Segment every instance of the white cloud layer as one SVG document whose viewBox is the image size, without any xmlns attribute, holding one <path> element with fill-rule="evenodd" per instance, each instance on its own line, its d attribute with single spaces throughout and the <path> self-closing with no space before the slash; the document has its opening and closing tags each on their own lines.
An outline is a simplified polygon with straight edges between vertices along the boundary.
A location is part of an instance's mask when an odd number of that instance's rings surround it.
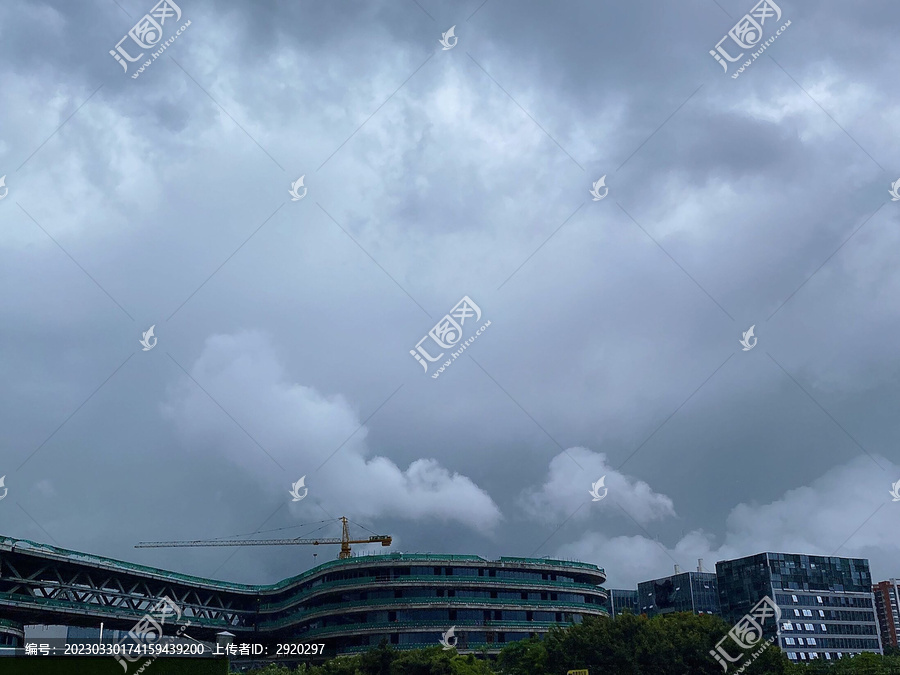
<svg viewBox="0 0 900 675">
<path fill-rule="evenodd" d="M 671 574 L 676 563 L 684 569 L 695 569 L 698 558 L 704 558 L 704 569 L 714 569 L 714 562 L 769 551 L 869 558 L 874 581 L 897 575 L 896 560 L 900 553 L 896 532 L 900 503 L 893 503 L 890 492 L 893 475 L 900 475 L 900 468 L 880 456 L 875 460 L 888 471 L 882 470 L 871 458 L 862 455 L 846 463 L 832 468 L 806 486 L 788 490 L 781 498 L 766 504 L 740 503 L 731 510 L 726 521 L 726 534 L 717 544 L 716 537 L 700 530 L 689 531 L 671 547 L 642 535 L 628 536 L 609 536 L 593 528 L 575 541 L 558 547 L 556 555 L 594 562 L 606 568 L 610 575 L 609 584 L 614 587 L 634 587 L 638 582 Z"/>
<path fill-rule="evenodd" d="M 305 474 L 309 495 L 329 510 L 359 514 L 369 517 L 392 516 L 419 521 L 455 522 L 488 533 L 500 522 L 501 512 L 490 496 L 467 477 L 450 471 L 432 458 L 417 459 L 404 470 L 384 456 L 369 457 L 365 428 L 349 402 L 341 395 L 325 396 L 313 388 L 290 381 L 267 338 L 256 331 L 209 337 L 201 354 L 189 371 L 196 383 L 184 378 L 172 389 L 162 412 L 176 427 L 186 447 L 199 452 L 212 450 L 278 497 L 287 497 L 289 484 Z M 248 431 L 247 435 L 257 440 L 271 459 L 248 436 L 238 434 L 223 410 Z M 300 512 L 302 501 L 291 505 Z M 342 445 L 332 458 L 327 458 Z"/>
<path fill-rule="evenodd" d="M 539 488 L 525 492 L 520 499 L 522 505 L 531 516 L 544 522 L 557 522 L 570 516 L 577 522 L 595 518 L 597 512 L 618 514 L 618 505 L 640 524 L 676 515 L 672 500 L 665 495 L 654 492 L 647 483 L 617 471 L 610 466 L 605 454 L 591 451 L 582 447 L 573 447 L 551 459 L 546 480 Z M 607 497 L 594 503 L 590 493 L 592 485 L 604 475 L 604 486 L 608 489 Z M 584 507 L 585 500 L 590 502 L 589 507 Z"/>
</svg>

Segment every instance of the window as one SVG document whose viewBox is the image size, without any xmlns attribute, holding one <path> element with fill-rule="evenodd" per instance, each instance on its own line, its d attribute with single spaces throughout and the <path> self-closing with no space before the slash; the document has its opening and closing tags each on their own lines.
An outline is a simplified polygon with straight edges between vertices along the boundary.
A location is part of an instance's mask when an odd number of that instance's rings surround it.
<svg viewBox="0 0 900 675">
<path fill-rule="evenodd" d="M 792 601 L 795 603 L 799 603 L 797 595 L 792 595 Z"/>
<path fill-rule="evenodd" d="M 826 660 L 831 660 L 831 653 L 829 652 L 825 652 L 825 656 Z"/>
<path fill-rule="evenodd" d="M 809 623 L 803 625 L 806 631 L 810 632 L 814 632 L 814 628 L 812 624 L 807 624 Z"/>
<path fill-rule="evenodd" d="M 792 623 L 788 622 L 784 622 L 782 628 L 782 629 L 786 631 L 790 631 L 794 629 Z"/>
<path fill-rule="evenodd" d="M 811 637 L 810 636 L 807 640 L 808 644 L 812 645 L 816 645 L 816 641 L 815 638 Z"/>
<path fill-rule="evenodd" d="M 823 604 L 823 600 L 821 596 L 816 596 L 817 600 L 817 601 L 819 604 Z"/>
<path fill-rule="evenodd" d="M 812 615 L 812 611 L 808 609 L 804 609 L 803 612 L 803 616 L 807 617 L 811 617 Z"/>
<path fill-rule="evenodd" d="M 800 616 L 800 611 L 798 609 L 794 609 L 794 615 L 798 617 Z"/>
<path fill-rule="evenodd" d="M 801 660 L 806 660 L 806 655 L 804 652 L 800 652 L 800 656 Z"/>
<path fill-rule="evenodd" d="M 819 611 L 818 609 L 819 615 L 822 618 L 826 617 L 825 616 L 824 611 L 820 609 Z"/>
<path fill-rule="evenodd" d="M 788 658 L 791 660 L 797 660 L 797 657 L 796 652 L 788 652 Z"/>
<path fill-rule="evenodd" d="M 822 632 L 827 632 L 827 629 L 826 624 L 820 624 Z"/>
<path fill-rule="evenodd" d="M 803 638 L 797 638 L 799 646 L 800 645 L 805 645 L 804 640 Z"/>
<path fill-rule="evenodd" d="M 801 624 L 797 623 L 795 625 L 795 630 L 802 630 Z"/>
<path fill-rule="evenodd" d="M 786 645 L 794 645 L 795 643 L 795 639 L 791 637 L 787 637 L 783 639 Z"/>
</svg>

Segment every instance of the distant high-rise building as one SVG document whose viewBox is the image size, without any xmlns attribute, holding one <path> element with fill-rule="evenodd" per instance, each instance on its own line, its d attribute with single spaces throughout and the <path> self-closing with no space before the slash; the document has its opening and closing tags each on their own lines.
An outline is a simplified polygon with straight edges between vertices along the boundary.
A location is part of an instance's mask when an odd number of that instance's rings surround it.
<svg viewBox="0 0 900 675">
<path fill-rule="evenodd" d="M 735 623 L 766 595 L 780 607 L 781 619 L 777 625 L 771 622 L 766 627 L 766 636 L 776 635 L 777 643 L 792 661 L 807 661 L 821 658 L 832 660 L 866 651 L 881 653 L 881 648 L 868 560 L 767 552 L 743 558 L 717 562 L 716 567 L 721 610 L 725 620 Z"/>
<path fill-rule="evenodd" d="M 626 611 L 636 614 L 640 613 L 637 608 L 638 596 L 636 590 L 624 589 L 610 589 L 608 593 L 607 610 L 612 618 Z"/>
<path fill-rule="evenodd" d="M 898 647 L 898 628 L 900 628 L 900 579 L 891 579 L 877 583 L 873 586 L 874 598 L 882 643 L 886 646 Z"/>
<path fill-rule="evenodd" d="M 685 612 L 719 614 L 719 604 L 717 586 L 717 578 L 715 573 L 702 571 L 702 562 L 697 571 L 681 572 L 677 565 L 675 575 L 638 583 L 638 613 L 646 614 L 650 617 L 675 612 Z"/>
</svg>

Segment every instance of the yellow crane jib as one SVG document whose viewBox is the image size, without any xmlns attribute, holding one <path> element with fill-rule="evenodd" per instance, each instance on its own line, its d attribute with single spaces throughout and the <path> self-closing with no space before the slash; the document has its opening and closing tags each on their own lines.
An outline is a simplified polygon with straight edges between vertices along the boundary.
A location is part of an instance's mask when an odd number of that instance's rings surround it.
<svg viewBox="0 0 900 675">
<path fill-rule="evenodd" d="M 141 542 L 134 547 L 136 548 L 175 547 L 241 546 L 272 545 L 312 545 L 341 544 L 339 559 L 351 558 L 351 551 L 350 544 L 381 543 L 382 546 L 390 546 L 392 542 L 392 537 L 388 535 L 374 535 L 364 539 L 350 539 L 347 517 L 341 517 L 342 529 L 342 536 L 338 538 L 328 538 L 306 539 L 302 538 L 286 539 L 230 539 L 208 540 Z"/>
</svg>

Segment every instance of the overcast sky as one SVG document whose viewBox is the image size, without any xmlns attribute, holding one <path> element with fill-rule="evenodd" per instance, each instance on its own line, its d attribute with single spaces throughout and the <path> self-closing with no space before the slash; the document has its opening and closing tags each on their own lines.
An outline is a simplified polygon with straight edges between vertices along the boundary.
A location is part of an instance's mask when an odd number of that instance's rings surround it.
<svg viewBox="0 0 900 675">
<path fill-rule="evenodd" d="M 626 588 L 672 571 L 767 550 L 868 557 L 876 580 L 900 575 L 899 507 L 889 492 L 900 476 L 900 302 L 900 205 L 888 192 L 900 176 L 898 3 L 784 2 L 762 24 L 762 40 L 725 71 L 709 53 L 754 4 L 746 0 L 618 3 L 406 0 L 351 2 L 181 0 L 162 25 L 162 39 L 125 70 L 110 53 L 153 6 L 153 0 L 6 0 L 0 10 L 0 171 L 8 191 L 0 203 L 0 471 L 9 494 L 0 502 L 0 533 L 187 573 L 250 583 L 271 583 L 334 557 L 338 547 L 133 549 L 138 541 L 234 536 L 340 536 L 333 520 L 345 514 L 357 535 L 391 534 L 395 551 L 575 558 L 605 567 L 609 586 Z M 410 352 L 466 295 L 482 313 L 465 319 L 461 340 L 425 371 Z M 435 379 L 438 366 L 467 339 L 468 347 Z M 292 502 L 291 485 L 303 475 L 308 494 Z M 605 475 L 605 498 L 593 502 L 590 486 Z M 764 52 L 734 79 L 751 52 L 772 38 Z M 134 58 L 142 51 L 129 36 L 120 46 Z M 166 49 L 141 72 L 138 68 L 168 39 Z M 434 357 L 443 351 L 428 337 L 422 348 Z M 722 45 L 733 57 L 741 51 L 729 37 Z"/>
</svg>

